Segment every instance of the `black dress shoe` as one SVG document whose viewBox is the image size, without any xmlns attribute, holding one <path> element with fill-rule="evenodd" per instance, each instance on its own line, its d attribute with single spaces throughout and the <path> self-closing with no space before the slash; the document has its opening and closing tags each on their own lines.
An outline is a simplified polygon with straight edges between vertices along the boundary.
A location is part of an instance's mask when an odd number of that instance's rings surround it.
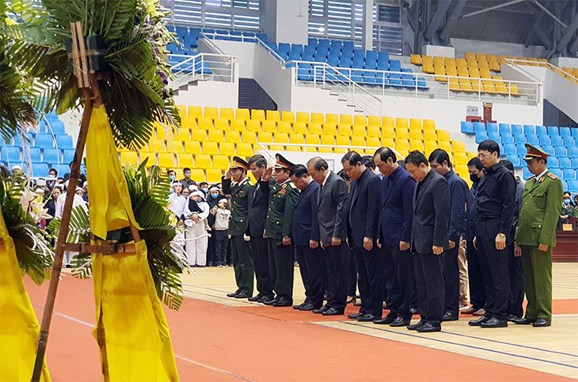
<svg viewBox="0 0 578 382">
<path fill-rule="evenodd" d="M 525 318 L 520 318 L 512 322 L 516 323 L 514 324 L 523 325 L 527 325 L 532 324 L 537 320 Z"/>
<path fill-rule="evenodd" d="M 470 320 L 468 323 L 469 326 L 481 326 L 481 324 L 489 320 L 490 318 L 491 317 L 483 316 L 481 318 L 474 320 Z"/>
<path fill-rule="evenodd" d="M 409 330 L 417 330 L 417 328 L 421 327 L 421 326 L 426 324 L 426 321 L 422 319 L 423 320 L 418 321 L 417 323 L 408 325 L 407 328 Z"/>
<path fill-rule="evenodd" d="M 445 312 L 443 316 L 442 321 L 455 321 L 459 320 L 459 318 L 458 316 L 453 314 L 449 312 Z"/>
<path fill-rule="evenodd" d="M 507 320 L 501 320 L 494 317 L 493 317 L 482 323 L 481 322 L 480 327 L 485 328 L 500 328 L 507 327 L 508 325 Z"/>
<path fill-rule="evenodd" d="M 239 295 L 240 291 L 235 291 L 237 292 L 229 293 L 228 292 L 227 297 L 236 297 L 238 293 Z"/>
<path fill-rule="evenodd" d="M 511 322 L 515 322 L 521 318 L 517 316 L 516 316 L 513 314 L 508 314 L 507 317 L 507 321 Z"/>
<path fill-rule="evenodd" d="M 272 299 L 265 300 L 264 299 L 263 304 L 271 306 L 271 305 L 275 304 L 278 300 L 275 298 L 270 298 Z"/>
<path fill-rule="evenodd" d="M 360 312 L 356 313 L 348 314 L 347 318 L 348 317 L 350 319 L 356 319 L 364 315 L 364 314 L 365 313 Z"/>
<path fill-rule="evenodd" d="M 333 307 L 330 308 L 322 312 L 322 315 L 326 316 L 343 315 L 344 313 L 344 311 L 343 310 L 339 310 Z"/>
<path fill-rule="evenodd" d="M 551 321 L 548 320 L 544 318 L 539 318 L 534 322 L 533 321 L 532 326 L 535 327 L 547 327 L 551 326 Z"/>
<path fill-rule="evenodd" d="M 323 307 L 315 309 L 314 309 L 311 311 L 315 314 L 322 314 L 325 310 L 329 309 L 324 306 Z"/>
<path fill-rule="evenodd" d="M 277 307 L 285 307 L 292 306 L 292 301 L 288 299 L 284 298 L 281 298 L 276 301 L 276 302 L 272 304 L 272 306 Z"/>
<path fill-rule="evenodd" d="M 365 314 L 361 316 L 359 316 L 356 320 L 359 322 L 371 322 L 376 319 L 379 319 L 379 317 L 377 317 L 371 314 Z"/>
<path fill-rule="evenodd" d="M 254 302 L 258 302 L 264 297 L 260 294 L 257 295 L 249 298 L 248 297 L 248 301 Z"/>
<path fill-rule="evenodd" d="M 418 332 L 423 333 L 436 332 L 441 331 L 441 325 L 434 325 L 428 322 L 427 322 L 422 325 L 417 327 L 416 330 Z"/>
<path fill-rule="evenodd" d="M 380 318 L 373 320 L 374 325 L 375 324 L 390 324 L 394 321 L 396 317 L 392 315 L 387 315 L 387 316 L 383 318 Z"/>
<path fill-rule="evenodd" d="M 389 324 L 392 327 L 400 327 L 407 326 L 410 324 L 410 320 L 409 319 L 405 319 L 402 317 L 398 317 L 400 316 L 396 317 L 394 321 Z"/>
<path fill-rule="evenodd" d="M 300 310 L 303 305 L 304 307 L 305 303 L 305 302 L 303 303 L 298 305 L 294 305 L 293 308 L 293 309 L 298 310 Z"/>
<path fill-rule="evenodd" d="M 242 299 L 247 298 L 251 297 L 250 296 L 243 292 L 242 292 L 238 293 L 238 294 L 233 297 L 235 298 Z"/>
<path fill-rule="evenodd" d="M 419 309 L 415 307 L 411 308 L 410 307 L 410 311 L 411 315 L 414 315 L 419 313 Z"/>
<path fill-rule="evenodd" d="M 305 303 L 307 304 L 302 304 L 302 306 L 298 309 L 301 311 L 310 311 L 314 310 L 314 308 L 313 304 L 309 303 Z"/>
</svg>

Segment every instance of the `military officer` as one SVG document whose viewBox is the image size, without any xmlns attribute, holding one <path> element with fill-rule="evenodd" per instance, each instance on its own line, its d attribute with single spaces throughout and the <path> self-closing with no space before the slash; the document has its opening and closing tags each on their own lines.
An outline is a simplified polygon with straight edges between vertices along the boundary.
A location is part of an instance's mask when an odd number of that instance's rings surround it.
<svg viewBox="0 0 578 382">
<path fill-rule="evenodd" d="M 253 293 L 254 268 L 250 252 L 249 240 L 245 240 L 245 233 L 247 229 L 248 217 L 249 195 L 252 187 L 247 176 L 248 166 L 247 162 L 238 156 L 234 156 L 231 167 L 222 179 L 222 185 L 223 193 L 231 195 L 231 219 L 229 225 L 229 233 L 231 236 L 231 253 L 237 287 L 237 291 L 227 294 L 228 297 L 241 298 L 251 298 Z"/>
<path fill-rule="evenodd" d="M 269 187 L 270 191 L 269 206 L 267 213 L 264 236 L 268 241 L 269 266 L 271 278 L 276 296 L 272 301 L 263 302 L 267 305 L 272 305 L 276 307 L 292 306 L 293 302 L 292 298 L 294 271 L 294 262 L 293 243 L 291 237 L 293 211 L 298 198 L 298 191 L 290 180 L 290 174 L 293 164 L 279 154 L 276 154 L 276 163 L 274 167 L 274 175 L 275 183 Z M 262 178 L 261 182 L 268 182 Z"/>
<path fill-rule="evenodd" d="M 524 277 L 524 287 L 528 303 L 526 309 L 525 317 L 513 322 L 526 325 L 531 324 L 535 327 L 546 327 L 551 325 L 552 315 L 552 249 L 556 243 L 555 231 L 561 208 L 560 200 L 562 199 L 563 189 L 561 180 L 555 175 L 549 172 L 546 166 L 549 154 L 534 146 L 526 144 L 527 153 L 524 159 L 530 172 L 535 175 L 527 181 L 524 192 L 523 201 L 518 224 L 515 235 L 516 249 L 521 254 Z"/>
</svg>

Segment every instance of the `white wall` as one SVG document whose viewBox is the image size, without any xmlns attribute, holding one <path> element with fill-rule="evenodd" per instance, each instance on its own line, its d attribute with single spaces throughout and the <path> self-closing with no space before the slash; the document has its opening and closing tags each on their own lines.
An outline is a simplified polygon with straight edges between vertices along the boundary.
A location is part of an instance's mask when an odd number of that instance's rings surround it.
<svg viewBox="0 0 578 382">
<path fill-rule="evenodd" d="M 227 40 L 212 40 L 214 44 L 226 54 L 235 56 L 235 60 L 239 65 L 239 78 L 253 78 L 253 64 L 255 60 L 255 50 L 258 46 L 253 43 L 229 41 Z"/>
<path fill-rule="evenodd" d="M 271 41 L 303 44 L 307 44 L 308 38 L 308 0 L 262 0 L 261 4 L 262 8 L 263 31 L 267 34 Z"/>
<path fill-rule="evenodd" d="M 328 90 L 298 86 L 293 89 L 291 108 L 290 110 L 308 112 L 320 112 L 322 109 L 324 113 L 344 114 L 353 114 L 353 108 L 346 106 L 346 102 L 338 100 L 338 97 L 330 95 Z"/>
<path fill-rule="evenodd" d="M 291 110 L 292 79 L 290 70 L 284 70 L 280 62 L 272 56 L 262 47 L 256 45 L 255 50 L 253 72 L 255 81 L 262 87 L 277 105 L 279 110 Z"/>
<path fill-rule="evenodd" d="M 466 52 L 470 52 L 491 54 L 511 56 L 522 57 L 544 57 L 545 51 L 542 46 L 530 46 L 526 48 L 524 45 L 511 43 L 484 41 L 479 41 L 473 40 L 452 38 L 450 41 L 451 45 L 455 48 L 456 57 L 463 57 Z"/>
<path fill-rule="evenodd" d="M 236 81 L 231 83 L 212 81 L 199 81 L 197 86 L 189 86 L 188 90 L 180 90 L 178 94 L 175 97 L 175 103 L 177 104 L 215 107 L 238 108 L 238 76 Z"/>
</svg>

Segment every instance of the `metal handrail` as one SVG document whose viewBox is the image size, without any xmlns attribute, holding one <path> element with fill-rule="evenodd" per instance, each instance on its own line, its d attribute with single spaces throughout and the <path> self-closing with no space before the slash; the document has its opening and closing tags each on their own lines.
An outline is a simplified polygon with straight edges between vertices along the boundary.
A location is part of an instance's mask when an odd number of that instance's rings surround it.
<svg viewBox="0 0 578 382">
<path fill-rule="evenodd" d="M 209 53 L 200 53 L 194 56 L 178 55 L 169 55 L 169 57 L 184 58 L 184 60 L 172 66 L 173 78 L 172 83 L 179 82 L 180 79 L 185 78 L 188 80 L 204 79 L 208 74 L 203 73 L 202 69 L 200 73 L 196 73 L 196 65 L 200 62 L 201 68 L 205 68 L 205 63 L 208 64 L 207 68 L 213 72 L 211 78 L 221 77 L 224 82 L 234 82 L 234 56 Z M 218 67 L 219 64 L 225 65 L 226 67 Z"/>
<path fill-rule="evenodd" d="M 564 76 L 565 78 L 570 77 L 576 82 L 578 82 L 578 78 L 573 75 L 566 72 L 563 69 L 548 62 L 539 62 L 536 66 L 536 61 L 527 60 L 521 59 L 510 59 L 506 58 L 505 61 L 513 65 L 522 66 L 526 66 L 545 67 L 553 71 L 557 74 Z"/>
</svg>

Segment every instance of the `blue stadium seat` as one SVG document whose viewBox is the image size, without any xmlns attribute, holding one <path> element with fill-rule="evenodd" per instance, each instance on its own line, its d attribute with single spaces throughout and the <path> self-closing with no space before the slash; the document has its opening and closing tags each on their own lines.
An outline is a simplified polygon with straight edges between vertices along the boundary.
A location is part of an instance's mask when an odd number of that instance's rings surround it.
<svg viewBox="0 0 578 382">
<path fill-rule="evenodd" d="M 3 161 L 6 161 L 12 164 L 16 163 L 21 161 L 20 147 L 10 146 L 5 146 L 7 147 L 2 147 L 1 151 L 1 155 L 0 155 Z"/>
<path fill-rule="evenodd" d="M 72 138 L 70 135 L 55 135 L 57 148 L 62 149 L 72 149 L 74 148 Z"/>
<path fill-rule="evenodd" d="M 559 159 L 559 168 L 565 169 L 568 168 L 572 168 L 572 166 L 571 159 L 566 157 L 562 157 L 560 158 Z"/>
<path fill-rule="evenodd" d="M 56 169 L 58 171 L 58 175 L 62 178 L 65 174 L 70 172 L 70 168 L 68 164 L 59 164 L 57 165 L 53 164 L 52 168 Z"/>
<path fill-rule="evenodd" d="M 417 80 L 418 88 L 424 90 L 430 89 L 429 88 L 427 85 L 425 78 L 418 78 Z"/>
<path fill-rule="evenodd" d="M 512 133 L 511 128 L 509 124 L 505 124 L 501 123 L 499 125 L 499 130 L 500 134 L 504 135 L 505 134 L 510 134 Z"/>
<path fill-rule="evenodd" d="M 561 136 L 557 135 L 550 135 L 552 145 L 557 146 L 565 145 L 564 140 Z"/>
<path fill-rule="evenodd" d="M 575 128 L 571 128 L 571 134 L 574 138 L 578 139 L 578 127 L 573 127 Z"/>
<path fill-rule="evenodd" d="M 352 50 L 354 49 L 354 45 L 353 41 L 343 41 L 343 49 L 346 50 Z"/>
<path fill-rule="evenodd" d="M 48 174 L 49 170 L 48 165 L 45 163 L 32 163 L 31 167 L 32 175 L 32 176 L 37 177 L 46 177 L 50 174 Z"/>
<path fill-rule="evenodd" d="M 302 54 L 304 52 L 304 48 L 302 44 L 291 44 L 291 52 L 297 52 L 295 53 Z"/>
<path fill-rule="evenodd" d="M 559 135 L 559 131 L 557 126 L 547 126 L 547 133 L 551 136 L 555 136 Z"/>
<path fill-rule="evenodd" d="M 497 130 L 495 131 L 488 131 L 488 135 L 489 139 L 493 140 L 499 143 L 501 143 L 501 137 Z"/>
<path fill-rule="evenodd" d="M 554 146 L 554 148 L 555 152 L 551 154 L 557 156 L 559 157 L 566 156 L 567 156 L 567 150 L 566 146 Z"/>
<path fill-rule="evenodd" d="M 576 140 L 574 137 L 570 136 L 566 136 L 564 137 L 563 138 L 563 145 L 570 146 L 575 146 L 576 144 Z"/>
<path fill-rule="evenodd" d="M 524 131 L 522 125 L 514 124 L 512 124 L 511 127 L 512 133 L 513 135 L 520 134 L 524 134 Z"/>
<path fill-rule="evenodd" d="M 519 144 L 524 144 L 526 141 L 526 136 L 522 133 L 518 133 L 514 134 L 514 143 Z"/>
<path fill-rule="evenodd" d="M 307 54 L 313 56 L 316 52 L 316 47 L 308 45 L 306 45 L 303 50 L 303 54 Z"/>
<path fill-rule="evenodd" d="M 548 160 L 548 168 L 559 168 L 559 159 L 556 157 L 549 157 Z"/>
<path fill-rule="evenodd" d="M 528 179 L 532 177 L 533 175 L 529 170 L 527 167 L 523 167 L 523 177 L 524 179 Z"/>
<path fill-rule="evenodd" d="M 18 134 L 10 141 L 12 142 L 11 145 L 13 146 L 22 147 L 23 145 L 22 138 L 20 134 Z"/>
<path fill-rule="evenodd" d="M 501 143 L 506 144 L 506 143 L 510 144 L 514 144 L 515 142 L 514 137 L 510 134 L 500 134 L 501 139 Z"/>
<path fill-rule="evenodd" d="M 257 32 L 256 37 L 259 39 L 264 42 L 267 42 L 268 40 L 267 34 L 263 33 L 258 33 Z"/>
<path fill-rule="evenodd" d="M 31 162 L 36 163 L 40 163 L 42 162 L 41 157 L 41 150 L 38 148 L 31 148 L 30 151 L 30 158 Z"/>
<path fill-rule="evenodd" d="M 491 133 L 499 133 L 499 131 L 497 123 L 493 122 L 488 122 L 487 124 L 486 122 L 486 127 L 488 134 L 489 136 L 490 134 Z"/>
<path fill-rule="evenodd" d="M 524 134 L 527 135 L 534 135 L 536 134 L 535 130 L 534 125 L 525 125 L 523 126 L 524 130 Z"/>
<path fill-rule="evenodd" d="M 517 156 L 513 156 L 508 158 L 512 163 L 515 168 L 520 168 L 522 166 L 521 163 L 521 159 Z"/>
<path fill-rule="evenodd" d="M 547 145 L 551 145 L 552 142 L 550 137 L 547 135 L 542 135 L 538 134 L 539 142 L 539 144 L 543 146 Z"/>
<path fill-rule="evenodd" d="M 43 162 L 52 164 L 54 165 L 62 162 L 60 155 L 61 151 L 59 149 L 51 148 L 46 148 L 43 150 L 44 154 L 44 158 Z"/>
<path fill-rule="evenodd" d="M 576 180 L 576 169 L 564 169 L 563 172 L 563 179 L 567 181 L 574 180 Z"/>
<path fill-rule="evenodd" d="M 368 59 L 376 61 L 378 60 L 378 56 L 377 52 L 372 50 L 373 51 L 367 51 L 366 54 L 366 62 L 367 60 Z"/>
<path fill-rule="evenodd" d="M 301 54 L 297 52 L 291 51 L 288 56 L 288 60 L 293 61 L 297 60 L 301 60 Z"/>
<path fill-rule="evenodd" d="M 478 131 L 482 131 L 486 132 L 486 127 L 484 122 L 475 121 L 473 124 L 474 126 L 474 130 L 477 134 Z"/>
<path fill-rule="evenodd" d="M 578 158 L 578 147 L 576 146 L 570 146 L 572 147 L 568 147 L 568 156 L 571 158 Z"/>
<path fill-rule="evenodd" d="M 541 147 L 546 153 L 550 153 L 548 154 L 553 155 L 555 152 L 555 150 L 553 146 L 549 145 L 544 145 Z"/>
<path fill-rule="evenodd" d="M 571 158 L 571 162 L 572 168 L 578 169 L 578 158 Z"/>
<path fill-rule="evenodd" d="M 303 81 L 309 81 L 313 80 L 313 75 L 311 70 L 312 66 L 311 64 L 301 64 L 298 68 L 298 72 L 297 74 L 298 80 Z"/>
<path fill-rule="evenodd" d="M 279 43 L 278 47 L 278 51 L 281 52 L 289 52 L 291 49 L 291 47 L 289 43 Z"/>
<path fill-rule="evenodd" d="M 504 143 L 504 150 L 503 154 L 507 156 L 508 157 L 513 156 L 517 156 L 517 148 L 515 144 L 511 143 Z"/>
<path fill-rule="evenodd" d="M 518 153 L 523 154 L 525 154 L 527 150 L 526 149 L 525 144 L 525 140 L 524 143 L 516 143 Z"/>
<path fill-rule="evenodd" d="M 534 145 L 539 145 L 540 143 L 539 139 L 537 135 L 526 135 L 526 143 L 528 143 Z"/>
<path fill-rule="evenodd" d="M 54 144 L 53 139 L 51 134 L 36 134 L 35 146 L 39 148 L 53 148 Z"/>
<path fill-rule="evenodd" d="M 569 180 L 568 183 L 567 190 L 573 193 L 577 193 L 578 191 L 578 180 Z"/>
<path fill-rule="evenodd" d="M 485 130 L 476 130 L 475 135 L 475 139 L 476 143 L 480 143 L 483 141 L 488 139 L 488 136 Z"/>
<path fill-rule="evenodd" d="M 69 149 L 65 150 L 61 150 L 63 151 L 63 163 L 70 163 L 74 158 L 75 150 L 73 149 Z"/>
<path fill-rule="evenodd" d="M 567 127 L 561 127 L 559 128 L 560 132 L 560 136 L 564 137 L 569 136 L 571 136 L 571 128 Z"/>
<path fill-rule="evenodd" d="M 559 168 L 553 168 L 549 170 L 551 171 L 550 172 L 554 174 L 560 178 L 562 179 L 563 177 L 563 170 Z"/>
<path fill-rule="evenodd" d="M 466 121 L 461 121 L 461 132 L 465 134 L 474 134 L 474 128 L 472 122 Z"/>
<path fill-rule="evenodd" d="M 546 127 L 545 126 L 535 125 L 536 133 L 539 136 L 544 135 L 548 135 L 548 132 Z"/>
<path fill-rule="evenodd" d="M 401 70 L 401 65 L 400 61 L 396 60 L 390 60 L 389 63 L 389 67 L 390 71 L 396 72 L 400 72 Z"/>
</svg>

